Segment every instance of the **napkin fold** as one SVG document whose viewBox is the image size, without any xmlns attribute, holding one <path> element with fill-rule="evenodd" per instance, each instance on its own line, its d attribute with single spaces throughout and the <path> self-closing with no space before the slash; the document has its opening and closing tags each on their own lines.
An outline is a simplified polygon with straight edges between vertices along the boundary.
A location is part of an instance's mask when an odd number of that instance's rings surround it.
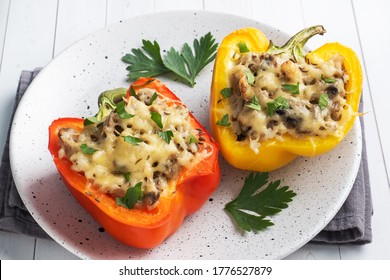
<svg viewBox="0 0 390 280">
<path fill-rule="evenodd" d="M 362 151 L 362 155 L 359 170 L 352 189 L 344 204 L 335 216 L 323 230 L 316 236 L 312 240 L 312 242 L 334 244 L 366 244 L 372 242 L 372 237 L 371 218 L 373 214 L 373 209 L 367 159 L 365 138 L 364 135 L 364 122 L 362 118 L 360 118 L 363 136 Z"/>
<path fill-rule="evenodd" d="M 356 180 L 352 189 L 347 199 L 341 209 L 331 221 L 318 235 L 313 238 L 312 242 L 331 244 L 364 244 L 372 242 L 371 218 L 373 209 L 371 197 L 369 176 L 367 166 L 367 162 L 366 147 L 364 139 L 364 129 L 363 120 L 361 120 L 363 136 L 363 142 L 362 159 Z M 6 143 L 3 153 L 0 171 L 0 230 L 4 230 L 12 232 L 20 233 L 39 238 L 51 238 L 40 227 L 31 216 L 20 198 L 12 177 L 9 158 L 9 139 L 10 127 Z M 42 68 L 38 68 L 33 71 L 22 71 L 15 99 L 14 110 L 15 111 L 19 102 L 27 88 L 32 81 Z"/>
<path fill-rule="evenodd" d="M 39 72 L 41 68 L 38 68 L 33 71 L 23 71 L 21 74 L 14 104 L 10 125 L 8 131 L 6 143 L 3 152 L 0 170 L 0 229 L 2 230 L 24 234 L 35 237 L 49 239 L 49 235 L 37 224 L 26 208 L 20 197 L 13 180 L 10 166 L 9 149 L 9 140 L 12 121 L 15 112 L 19 102 L 20 101 L 28 86 Z"/>
</svg>

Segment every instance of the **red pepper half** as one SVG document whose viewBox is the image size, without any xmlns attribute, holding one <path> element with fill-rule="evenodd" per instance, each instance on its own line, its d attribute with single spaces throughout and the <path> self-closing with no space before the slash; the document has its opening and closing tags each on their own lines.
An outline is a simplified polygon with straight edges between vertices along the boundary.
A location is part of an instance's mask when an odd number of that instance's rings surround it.
<svg viewBox="0 0 390 280">
<path fill-rule="evenodd" d="M 220 171 L 218 161 L 218 155 L 219 147 L 201 124 L 189 112 L 192 126 L 203 131 L 202 138 L 203 145 L 199 145 L 199 152 L 208 148 L 208 156 L 199 162 L 181 170 L 179 175 L 170 185 L 175 187 L 176 191 L 161 195 L 157 204 L 152 210 L 145 207 L 130 209 L 116 205 L 116 199 L 109 194 L 103 193 L 96 187 L 87 187 L 89 183 L 84 175 L 71 169 L 71 162 L 65 157 L 59 159 L 60 139 L 57 132 L 62 128 L 71 128 L 82 131 L 85 120 L 76 118 L 61 118 L 54 121 L 49 128 L 49 149 L 59 173 L 67 187 L 74 197 L 93 217 L 99 223 L 104 227 L 106 231 L 116 239 L 130 246 L 141 248 L 151 248 L 160 244 L 180 227 L 185 217 L 199 209 L 207 200 L 219 184 L 220 178 Z M 179 98 L 163 84 L 157 80 L 141 78 L 130 86 L 139 89 L 145 87 L 155 90 L 173 101 L 171 103 L 180 102 Z"/>
</svg>

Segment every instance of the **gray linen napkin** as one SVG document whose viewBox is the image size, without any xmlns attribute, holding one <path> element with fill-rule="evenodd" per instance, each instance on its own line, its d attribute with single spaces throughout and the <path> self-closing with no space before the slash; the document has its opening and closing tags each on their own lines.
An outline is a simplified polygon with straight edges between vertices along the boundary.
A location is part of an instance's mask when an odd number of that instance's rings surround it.
<svg viewBox="0 0 390 280">
<path fill-rule="evenodd" d="M 39 226 L 30 214 L 23 203 L 19 195 L 13 180 L 10 167 L 9 150 L 9 141 L 10 127 L 9 127 L 6 144 L 4 148 L 0 170 L 0 229 L 7 231 L 26 234 L 27 235 L 40 238 L 50 238 L 46 232 Z M 39 72 L 41 68 L 38 68 L 33 71 L 23 71 L 21 74 L 14 104 L 13 112 L 15 112 L 17 106 L 28 86 Z M 11 121 L 12 124 L 13 115 Z"/>
<path fill-rule="evenodd" d="M 333 219 L 311 242 L 317 242 L 331 244 L 363 244 L 370 243 L 372 239 L 371 226 L 372 204 L 371 198 L 369 176 L 367 168 L 367 162 L 365 142 L 363 141 L 362 159 L 356 181 L 345 203 L 337 214 Z M 29 235 L 41 238 L 50 238 L 39 226 L 34 220 L 25 207 L 19 196 L 12 178 L 9 160 L 9 133 L 3 154 L 0 172 L 0 229 Z M 15 101 L 14 111 L 28 86 L 38 73 L 40 69 L 36 69 L 33 71 L 23 71 L 21 75 Z"/>
<path fill-rule="evenodd" d="M 364 134 L 364 121 L 362 117 L 360 119 L 363 137 L 362 150 L 362 156 L 358 173 L 353 187 L 350 193 L 342 207 L 336 215 L 330 222 L 317 236 L 312 239 L 312 242 L 335 244 L 366 244 L 372 241 L 371 217 L 373 213 L 373 209 L 367 160 L 366 146 Z M 363 104 L 361 99 L 360 108 L 361 113 L 363 110 Z"/>
</svg>

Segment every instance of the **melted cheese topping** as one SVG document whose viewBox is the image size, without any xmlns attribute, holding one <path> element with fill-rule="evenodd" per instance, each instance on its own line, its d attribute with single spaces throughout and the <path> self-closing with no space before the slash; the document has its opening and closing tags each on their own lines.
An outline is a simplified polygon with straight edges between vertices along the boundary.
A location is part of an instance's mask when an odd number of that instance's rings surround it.
<svg viewBox="0 0 390 280">
<path fill-rule="evenodd" d="M 60 157 L 68 157 L 72 163 L 72 169 L 78 172 L 83 172 L 88 180 L 105 192 L 117 197 L 123 197 L 129 187 L 135 186 L 138 182 L 142 182 L 143 197 L 142 202 L 150 206 L 156 203 L 162 191 L 164 191 L 170 182 L 176 178 L 182 168 L 202 159 L 207 155 L 198 152 L 198 142 L 193 140 L 201 138 L 201 131 L 196 129 L 191 126 L 189 113 L 187 108 L 177 101 L 168 100 L 161 94 L 150 106 L 150 101 L 155 91 L 148 89 L 140 89 L 136 97 L 130 96 L 126 108 L 126 112 L 135 116 L 127 119 L 122 119 L 115 111 L 110 113 L 102 123 L 85 126 L 81 134 L 71 129 L 63 129 L 58 133 L 62 141 L 62 146 L 59 152 Z M 152 112 L 156 112 L 161 116 L 162 130 L 151 117 Z M 81 150 L 81 144 L 86 144 L 87 146 L 96 150 L 93 154 L 87 154 Z M 173 136 L 169 143 L 158 133 L 171 131 Z M 134 145 L 125 141 L 126 135 L 140 139 Z M 130 174 L 130 181 L 128 178 L 125 174 Z M 174 188 L 168 191 L 175 192 Z"/>
<path fill-rule="evenodd" d="M 294 62 L 290 56 L 285 54 L 272 55 L 265 53 L 246 53 L 239 58 L 237 64 L 230 70 L 230 83 L 234 93 L 229 99 L 229 105 L 226 110 L 232 120 L 232 128 L 237 137 L 237 141 L 249 141 L 251 148 L 257 153 L 262 141 L 266 141 L 270 139 L 281 139 L 282 134 L 288 134 L 298 138 L 303 136 L 310 135 L 324 137 L 331 134 L 337 134 L 339 124 L 343 111 L 351 110 L 346 101 L 345 86 L 349 78 L 343 67 L 343 58 L 337 54 L 329 60 L 316 65 L 305 62 Z M 270 113 L 269 108 L 279 97 L 286 101 L 287 107 L 279 107 Z M 256 110 L 247 106 L 251 104 L 256 98 L 262 110 Z M 249 85 L 248 78 L 248 72 L 254 75 L 254 83 Z M 292 86 L 299 90 L 298 94 L 285 88 Z M 325 104 L 321 103 L 320 99 L 326 97 Z"/>
</svg>

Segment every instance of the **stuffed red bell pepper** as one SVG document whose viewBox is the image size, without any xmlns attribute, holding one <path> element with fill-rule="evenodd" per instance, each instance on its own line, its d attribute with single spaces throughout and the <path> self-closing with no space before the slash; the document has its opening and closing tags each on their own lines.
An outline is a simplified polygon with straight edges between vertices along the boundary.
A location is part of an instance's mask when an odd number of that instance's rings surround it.
<svg viewBox="0 0 390 280">
<path fill-rule="evenodd" d="M 194 117 L 180 100 L 164 85 L 156 79 L 141 78 L 131 85 L 129 89 L 118 89 L 102 93 L 99 98 L 99 111 L 96 116 L 84 119 L 72 118 L 63 118 L 55 120 L 49 128 L 49 148 L 57 168 L 67 187 L 79 203 L 116 239 L 128 245 L 141 248 L 151 248 L 157 246 L 178 229 L 186 216 L 199 209 L 218 186 L 220 179 L 220 172 L 218 162 L 218 146 L 204 128 Z"/>
</svg>

